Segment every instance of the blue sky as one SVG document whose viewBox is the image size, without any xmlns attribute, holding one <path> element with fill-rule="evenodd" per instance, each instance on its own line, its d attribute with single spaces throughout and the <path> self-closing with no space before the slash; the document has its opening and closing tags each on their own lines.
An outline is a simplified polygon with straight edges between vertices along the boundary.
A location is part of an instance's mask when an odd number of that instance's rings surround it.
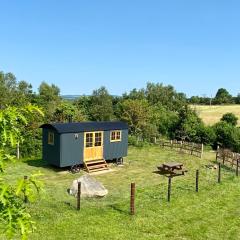
<svg viewBox="0 0 240 240">
<path fill-rule="evenodd" d="M 100 0 L 90 1 L 72 0 L 65 1 L 43 0 L 39 1 L 13 0 L 0 0 L 0 70 L 6 72 L 13 72 L 19 80 L 25 80 L 32 83 L 35 91 L 42 81 L 59 85 L 62 94 L 90 94 L 92 90 L 104 85 L 113 94 L 121 94 L 134 88 L 144 87 L 148 81 L 174 85 L 173 86 L 179 91 L 192 95 L 214 95 L 219 87 L 225 87 L 235 96 L 240 90 L 240 1 L 223 0 L 155 0 Z"/>
</svg>

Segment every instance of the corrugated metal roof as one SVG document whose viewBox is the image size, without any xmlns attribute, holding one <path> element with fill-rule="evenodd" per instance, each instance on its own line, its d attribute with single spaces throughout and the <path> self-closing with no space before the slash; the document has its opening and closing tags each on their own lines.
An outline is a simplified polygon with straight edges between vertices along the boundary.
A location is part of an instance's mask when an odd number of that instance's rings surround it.
<svg viewBox="0 0 240 240">
<path fill-rule="evenodd" d="M 54 129 L 59 133 L 74 133 L 83 132 L 96 131 L 100 131 L 115 130 L 128 129 L 128 125 L 124 122 L 118 121 L 109 121 L 99 122 L 95 121 L 97 122 L 82 122 L 62 123 L 58 123 L 44 124 L 39 127 L 42 128 L 47 128 Z"/>
</svg>

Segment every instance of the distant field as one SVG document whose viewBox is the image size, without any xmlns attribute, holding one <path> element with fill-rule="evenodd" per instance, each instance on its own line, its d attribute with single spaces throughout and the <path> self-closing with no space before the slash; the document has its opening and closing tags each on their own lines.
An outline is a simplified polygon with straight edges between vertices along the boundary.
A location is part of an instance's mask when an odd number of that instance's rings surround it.
<svg viewBox="0 0 240 240">
<path fill-rule="evenodd" d="M 192 105 L 191 104 L 192 108 L 196 109 L 196 110 L 198 114 L 203 120 L 207 125 L 212 125 L 220 120 L 223 114 L 228 113 L 230 112 L 235 114 L 239 119 L 238 125 L 240 125 L 240 105 L 216 105 L 210 106 L 196 105 Z"/>
</svg>

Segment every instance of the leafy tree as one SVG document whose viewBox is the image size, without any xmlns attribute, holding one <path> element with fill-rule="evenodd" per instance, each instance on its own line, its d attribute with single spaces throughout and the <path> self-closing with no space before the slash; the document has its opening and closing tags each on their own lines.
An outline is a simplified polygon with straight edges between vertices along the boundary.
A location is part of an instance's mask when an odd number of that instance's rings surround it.
<svg viewBox="0 0 240 240">
<path fill-rule="evenodd" d="M 176 138 L 178 138 L 184 140 L 196 142 L 202 142 L 201 136 L 200 136 L 199 132 L 202 132 L 203 128 L 204 130 L 204 125 L 202 121 L 198 116 L 195 111 L 191 109 L 186 105 L 185 107 L 180 110 L 178 115 L 179 115 L 178 119 L 179 119 L 178 123 L 176 125 L 175 134 L 174 134 Z"/>
<path fill-rule="evenodd" d="M 152 106 L 152 113 L 151 122 L 157 127 L 158 131 L 159 134 L 170 137 L 171 136 L 171 132 L 173 132 L 178 121 L 178 116 L 176 112 L 171 111 L 167 109 L 161 105 L 155 104 L 157 105 Z"/>
<path fill-rule="evenodd" d="M 70 119 L 74 121 L 81 121 L 85 120 L 85 116 L 78 110 L 76 106 L 72 103 L 68 101 L 62 101 L 60 105 L 58 106 L 53 114 L 53 120 L 56 122 L 65 122 L 70 120 Z"/>
<path fill-rule="evenodd" d="M 59 100 L 60 95 L 60 91 L 59 87 L 58 87 L 55 85 L 54 84 L 50 85 L 45 82 L 42 82 L 40 86 L 39 87 L 39 94 L 41 98 L 42 98 L 44 102 L 48 102 L 55 101 Z"/>
<path fill-rule="evenodd" d="M 186 98 L 185 94 L 181 93 L 177 93 L 172 86 L 163 86 L 163 84 L 161 84 L 147 83 L 146 92 L 145 90 L 146 97 L 148 101 L 151 105 L 160 104 L 163 106 L 164 106 L 170 110 L 175 111 L 176 111 L 186 103 Z"/>
<path fill-rule="evenodd" d="M 94 90 L 92 96 L 90 97 L 91 101 L 91 108 L 90 112 L 91 120 L 98 121 L 107 121 L 113 119 L 113 107 L 112 98 L 105 87 L 101 87 L 100 89 Z"/>
<path fill-rule="evenodd" d="M 17 85 L 16 77 L 11 73 L 7 73 L 5 74 L 2 72 L 0 72 L 0 110 L 8 105 L 10 105 L 15 98 Z"/>
<path fill-rule="evenodd" d="M 86 120 L 91 119 L 91 105 L 92 107 L 91 100 L 91 96 L 88 96 L 84 95 L 75 100 L 73 104 L 74 104 L 75 107 L 76 105 L 77 110 L 80 111 Z"/>
<path fill-rule="evenodd" d="M 146 98 L 145 94 L 145 90 L 143 89 L 138 90 L 135 88 L 132 90 L 131 90 L 129 94 L 125 93 L 123 95 L 123 99 L 130 99 L 137 100 L 135 99 L 142 100 Z"/>
<path fill-rule="evenodd" d="M 16 94 L 16 98 L 13 102 L 12 104 L 16 106 L 23 106 L 28 104 L 32 102 L 33 94 L 32 87 L 33 86 L 25 81 L 21 81 L 19 82 L 18 82 Z"/>
<path fill-rule="evenodd" d="M 53 113 L 54 113 L 57 107 L 60 103 L 61 102 L 60 91 L 59 87 L 53 84 L 50 85 L 44 82 L 42 82 L 39 87 L 39 95 L 37 95 L 36 94 L 34 103 L 39 106 L 40 106 L 44 109 L 45 117 L 46 121 L 51 121 L 53 117 Z"/>
<path fill-rule="evenodd" d="M 37 175 L 32 175 L 34 176 L 30 176 L 28 183 L 20 181 L 17 186 L 11 185 L 6 181 L 2 178 L 0 178 L 0 224 L 5 227 L 5 233 L 9 238 L 13 238 L 15 234 L 21 233 L 22 239 L 26 239 L 29 233 L 33 230 L 34 224 L 29 213 L 28 213 L 24 202 L 20 196 L 22 193 L 30 199 L 34 199 L 33 198 L 34 193 L 32 189 L 32 185 L 36 187 L 38 192 L 41 188 L 41 184 L 37 179 Z M 36 112 L 39 114 L 42 114 L 38 108 L 34 106 L 28 105 L 28 106 L 19 108 L 13 107 L 8 107 L 0 111 L 0 167 L 2 172 L 4 169 L 3 162 L 14 158 L 6 152 L 6 147 L 9 145 L 13 147 L 21 140 L 23 140 L 21 134 L 21 129 L 22 125 L 27 125 L 28 121 L 28 117 Z"/>
<path fill-rule="evenodd" d="M 120 104 L 119 102 L 118 111 L 118 117 L 122 120 L 128 123 L 130 132 L 131 133 L 135 135 L 140 135 L 143 133 L 144 129 L 147 125 L 150 120 L 151 115 L 149 105 L 147 101 L 148 100 L 138 100 L 126 99 L 128 100 L 123 100 Z"/>
<path fill-rule="evenodd" d="M 240 104 L 240 92 L 235 99 L 235 103 L 238 104 Z"/>
<path fill-rule="evenodd" d="M 232 103 L 232 97 L 226 89 L 222 88 L 218 89 L 218 90 L 214 99 L 214 103 L 217 104 L 227 104 Z"/>
<path fill-rule="evenodd" d="M 225 121 L 225 122 L 234 126 L 236 126 L 238 122 L 238 117 L 232 113 L 227 113 L 222 116 L 221 121 Z"/>
<path fill-rule="evenodd" d="M 233 150 L 239 151 L 240 149 L 240 143 L 239 141 L 240 137 L 240 133 L 239 128 L 234 127 L 233 125 L 228 123 L 225 121 L 220 121 L 213 126 L 216 135 L 215 148 L 218 144 L 219 145 L 224 148 L 229 148 Z"/>
</svg>

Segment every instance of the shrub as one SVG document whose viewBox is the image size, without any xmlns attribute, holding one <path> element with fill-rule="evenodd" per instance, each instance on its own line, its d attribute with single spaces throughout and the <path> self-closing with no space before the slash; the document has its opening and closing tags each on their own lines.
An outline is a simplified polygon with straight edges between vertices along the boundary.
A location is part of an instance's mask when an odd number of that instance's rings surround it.
<svg viewBox="0 0 240 240">
<path fill-rule="evenodd" d="M 223 115 L 221 119 L 221 121 L 224 121 L 231 125 L 236 126 L 238 121 L 238 117 L 232 113 L 227 113 Z"/>
</svg>

